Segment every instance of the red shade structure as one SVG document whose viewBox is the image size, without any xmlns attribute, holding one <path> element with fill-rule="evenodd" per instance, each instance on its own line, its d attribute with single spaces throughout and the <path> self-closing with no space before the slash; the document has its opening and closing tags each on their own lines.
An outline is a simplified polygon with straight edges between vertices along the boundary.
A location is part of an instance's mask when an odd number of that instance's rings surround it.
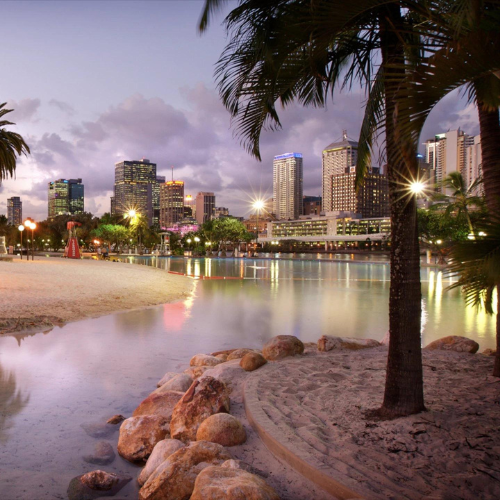
<svg viewBox="0 0 500 500">
<path fill-rule="evenodd" d="M 69 234 L 67 244 L 64 253 L 64 257 L 76 259 L 80 259 L 81 256 L 77 238 L 76 235 L 76 227 L 81 225 L 81 223 L 73 221 L 69 221 L 67 224 L 67 229 Z"/>
</svg>

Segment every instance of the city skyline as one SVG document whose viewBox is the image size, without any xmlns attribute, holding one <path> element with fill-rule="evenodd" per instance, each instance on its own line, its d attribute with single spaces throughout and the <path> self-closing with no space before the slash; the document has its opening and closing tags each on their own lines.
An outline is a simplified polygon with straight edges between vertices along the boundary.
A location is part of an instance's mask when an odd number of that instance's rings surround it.
<svg viewBox="0 0 500 500">
<path fill-rule="evenodd" d="M 261 142 L 262 162 L 257 162 L 242 148 L 230 127 L 230 116 L 220 102 L 213 76 L 214 66 L 224 45 L 224 32 L 217 21 L 203 37 L 197 34 L 197 24 L 203 3 L 199 1 L 154 3 L 130 2 L 4 2 L 5 38 L 20 40 L 19 47 L 13 46 L 7 57 L 11 78 L 4 82 L 2 100 L 15 109 L 10 118 L 17 125 L 10 128 L 25 137 L 32 150 L 32 155 L 19 161 L 15 179 L 5 180 L 0 188 L 0 213 L 7 213 L 7 198 L 18 195 L 24 200 L 23 211 L 36 219 L 46 218 L 46 182 L 59 178 L 86 178 L 86 209 L 99 216 L 108 211 L 112 194 L 115 162 L 145 157 L 157 162 L 157 174 L 168 177 L 171 165 L 176 166 L 176 177 L 184 179 L 192 193 L 203 191 L 216 192 L 219 205 L 229 207 L 235 216 L 251 213 L 251 201 L 257 193 L 266 199 L 272 192 L 272 158 L 283 151 L 301 151 L 304 156 L 304 193 L 318 196 L 321 192 L 321 152 L 325 145 L 340 138 L 346 128 L 356 140 L 362 119 L 365 96 L 360 90 L 343 94 L 324 110 L 293 106 L 281 114 L 283 129 L 278 132 L 264 132 Z M 442 101 L 432 113 L 422 135 L 422 141 L 446 130 L 461 128 L 471 135 L 478 135 L 476 109 L 454 93 Z M 54 33 L 55 37 L 46 37 L 47 29 Z M 166 21 L 171 29 L 163 29 Z"/>
</svg>

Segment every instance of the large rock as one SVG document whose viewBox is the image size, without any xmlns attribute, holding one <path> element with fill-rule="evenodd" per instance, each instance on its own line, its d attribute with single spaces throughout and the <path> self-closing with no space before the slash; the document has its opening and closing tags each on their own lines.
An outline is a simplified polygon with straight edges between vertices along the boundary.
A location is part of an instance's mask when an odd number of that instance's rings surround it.
<svg viewBox="0 0 500 500">
<path fill-rule="evenodd" d="M 177 372 L 166 372 L 164 376 L 158 381 L 157 386 L 157 387 L 161 387 L 162 386 L 170 380 L 180 374 Z"/>
<path fill-rule="evenodd" d="M 469 353 L 473 354 L 477 352 L 479 348 L 479 344 L 472 340 L 465 337 L 459 336 L 448 336 L 430 343 L 424 348 L 427 350 L 447 350 L 452 351 Z"/>
<path fill-rule="evenodd" d="M 238 469 L 267 478 L 269 475 L 267 472 L 260 470 L 245 462 L 240 460 L 230 459 L 223 463 L 221 467 L 225 468 Z"/>
<path fill-rule="evenodd" d="M 220 413 L 211 416 L 202 422 L 198 429 L 196 436 L 196 441 L 207 441 L 219 444 L 226 447 L 236 446 L 242 444 L 246 441 L 246 433 L 244 428 L 240 421 L 230 414 Z"/>
<path fill-rule="evenodd" d="M 185 373 L 180 373 L 170 379 L 161 386 L 157 388 L 154 392 L 160 394 L 167 391 L 186 392 L 189 388 L 193 381 L 192 377 Z"/>
<path fill-rule="evenodd" d="M 209 366 L 215 366 L 223 362 L 223 361 L 218 358 L 214 356 L 203 354 L 197 354 L 191 358 L 190 363 L 190 367 Z"/>
<path fill-rule="evenodd" d="M 203 469 L 211 465 L 218 465 L 231 458 L 228 452 L 220 445 L 199 440 L 179 450 L 167 458 L 150 476 L 139 492 L 139 500 L 188 500 L 192 494 L 196 478 Z"/>
<path fill-rule="evenodd" d="M 226 385 L 232 403 L 243 403 L 243 387 L 247 377 L 248 377 L 248 373 L 240 367 L 240 359 L 235 359 L 221 364 L 205 372 L 198 380 L 201 381 L 208 377 L 214 378 L 222 382 Z"/>
<path fill-rule="evenodd" d="M 237 350 L 238 349 L 229 349 L 225 350 L 222 350 L 214 352 L 211 353 L 212 356 L 216 356 L 222 354 L 228 355 Z"/>
<path fill-rule="evenodd" d="M 122 422 L 126 418 L 122 415 L 120 414 L 116 414 L 114 415 L 108 419 L 106 423 L 109 424 L 116 425 Z"/>
<path fill-rule="evenodd" d="M 318 341 L 318 351 L 328 351 L 332 350 L 341 349 L 357 350 L 361 349 L 377 347 L 381 345 L 378 341 L 371 339 L 363 339 L 343 337 L 339 337 L 323 335 Z"/>
<path fill-rule="evenodd" d="M 168 436 L 168 422 L 164 417 L 156 415 L 146 415 L 142 416 L 136 416 L 125 420 L 120 427 L 120 432 L 117 449 L 120 456 L 131 462 L 138 463 L 144 463 L 152 452 L 155 445 Z"/>
<path fill-rule="evenodd" d="M 230 408 L 230 402 L 227 388 L 224 383 L 212 377 L 207 377 L 202 380 L 195 381 L 174 408 L 170 425 L 170 433 L 172 438 L 184 441 L 192 441 L 196 439 L 196 433 L 200 424 L 207 418 L 212 415 L 218 413 L 228 413 Z"/>
<path fill-rule="evenodd" d="M 290 356 L 304 353 L 304 345 L 299 339 L 294 336 L 286 335 L 279 335 L 274 337 L 265 344 L 262 350 L 263 357 L 267 360 L 278 360 Z"/>
<path fill-rule="evenodd" d="M 228 361 L 230 361 L 236 359 L 240 359 L 247 354 L 255 352 L 254 350 L 247 348 L 239 348 L 241 349 L 237 349 L 228 355 L 227 360 Z"/>
<path fill-rule="evenodd" d="M 381 345 L 389 346 L 390 336 L 390 331 L 387 331 L 383 338 L 380 342 Z"/>
<path fill-rule="evenodd" d="M 240 469 L 234 469 L 215 466 L 211 466 L 204 469 L 197 477 L 191 499 L 193 500 L 279 500 L 278 493 L 261 478 L 257 476 Z"/>
<path fill-rule="evenodd" d="M 100 470 L 96 470 L 74 478 L 70 482 L 67 492 L 69 500 L 91 500 L 98 497 L 113 496 L 125 486 L 132 478 L 128 476 L 119 475 L 112 473 L 108 473 Z"/>
<path fill-rule="evenodd" d="M 164 417 L 169 422 L 170 422 L 174 408 L 183 395 L 183 392 L 169 391 L 161 393 L 153 393 L 143 400 L 133 413 L 134 417 L 142 415 L 156 415 Z"/>
<path fill-rule="evenodd" d="M 165 439 L 157 443 L 152 452 L 139 476 L 138 481 L 139 485 L 143 485 L 158 466 L 162 463 L 171 455 L 180 449 L 186 446 L 183 442 L 175 439 Z"/>
<path fill-rule="evenodd" d="M 86 433 L 90 436 L 96 438 L 105 438 L 109 437 L 118 430 L 117 426 L 109 423 L 97 422 L 89 422 L 81 424 L 81 426 Z"/>
<path fill-rule="evenodd" d="M 488 348 L 480 353 L 486 356 L 496 356 L 496 350 L 489 348 Z"/>
<path fill-rule="evenodd" d="M 214 367 L 206 366 L 201 366 L 197 367 L 192 367 L 184 371 L 184 374 L 186 374 L 192 378 L 194 380 L 198 379 L 205 371 L 209 370 Z"/>
<path fill-rule="evenodd" d="M 94 449 L 92 454 L 86 455 L 83 458 L 84 461 L 88 463 L 100 465 L 106 465 L 110 463 L 114 460 L 115 456 L 114 450 L 110 443 L 103 441 L 99 441 L 94 445 Z"/>
<path fill-rule="evenodd" d="M 254 371 L 262 366 L 268 362 L 260 353 L 251 352 L 246 354 L 241 358 L 240 362 L 240 366 L 246 371 Z"/>
<path fill-rule="evenodd" d="M 223 362 L 226 362 L 228 357 L 228 355 L 226 354 L 217 354 L 215 357 L 219 359 Z"/>
</svg>

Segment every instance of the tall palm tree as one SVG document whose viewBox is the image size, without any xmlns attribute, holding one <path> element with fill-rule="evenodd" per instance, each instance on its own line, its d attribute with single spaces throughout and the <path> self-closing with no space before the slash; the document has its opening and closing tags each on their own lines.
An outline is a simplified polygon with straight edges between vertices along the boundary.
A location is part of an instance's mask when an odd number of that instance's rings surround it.
<svg viewBox="0 0 500 500">
<path fill-rule="evenodd" d="M 14 110 L 9 109 L 5 109 L 6 103 L 2 103 L 0 106 L 0 180 L 5 179 L 9 176 L 13 177 L 16 167 L 16 158 L 22 154 L 28 155 L 31 151 L 20 134 L 5 130 L 5 126 L 14 125 L 14 123 L 2 119 L 2 117 Z"/>
<path fill-rule="evenodd" d="M 420 57 L 421 16 L 428 15 L 430 2 L 373 0 L 350 2 L 331 0 L 276 0 L 241 0 L 224 21 L 231 38 L 217 65 L 216 73 L 223 102 L 232 114 L 247 150 L 260 159 L 259 142 L 262 129 L 281 127 L 275 103 L 279 100 L 284 107 L 295 100 L 305 105 L 323 106 L 338 84 L 348 88 L 355 79 L 370 91 L 362 133 L 361 176 L 369 161 L 372 131 L 382 119 L 385 133 L 391 208 L 391 284 L 389 304 L 390 340 L 384 401 L 379 414 L 389 417 L 412 414 L 424 410 L 420 331 L 421 304 L 420 265 L 415 196 L 410 193 L 409 183 L 418 177 L 415 146 L 399 132 L 406 118 L 397 116 L 396 98 L 407 71 L 407 64 Z M 199 28 L 206 29 L 210 13 L 223 4 L 222 0 L 207 0 Z M 379 56 L 382 62 L 375 68 L 373 60 Z"/>
<path fill-rule="evenodd" d="M 476 194 L 479 187 L 482 183 L 482 178 L 478 178 L 467 187 L 465 180 L 460 172 L 456 171 L 449 174 L 441 183 L 442 188 L 444 188 L 444 192 L 434 194 L 433 199 L 438 203 L 433 207 L 440 208 L 444 207 L 446 216 L 454 212 L 459 216 L 464 216 L 468 226 L 471 235 L 475 234 L 469 211 L 473 207 L 480 208 L 484 205 L 482 197 Z M 447 193 L 451 191 L 451 195 Z"/>
</svg>

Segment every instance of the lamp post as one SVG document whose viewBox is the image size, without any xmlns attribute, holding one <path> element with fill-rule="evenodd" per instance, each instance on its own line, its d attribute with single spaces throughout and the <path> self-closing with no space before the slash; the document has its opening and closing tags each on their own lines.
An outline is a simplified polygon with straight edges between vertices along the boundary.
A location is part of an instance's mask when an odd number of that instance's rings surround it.
<svg viewBox="0 0 500 500">
<path fill-rule="evenodd" d="M 256 211 L 256 250 L 257 252 L 258 243 L 259 223 L 259 219 L 260 211 L 264 208 L 265 204 L 263 200 L 256 200 L 252 205 L 253 207 Z"/>
<path fill-rule="evenodd" d="M 18 226 L 18 230 L 20 231 L 20 247 L 21 245 L 20 253 L 21 261 L 22 259 L 22 251 L 23 253 L 22 238 L 23 232 L 25 228 L 22 224 Z"/>
<path fill-rule="evenodd" d="M 32 260 L 34 260 L 34 231 L 37 227 L 35 223 L 29 219 L 27 219 L 24 224 L 24 226 L 30 229 L 31 229 L 31 236 Z M 29 260 L 29 247 L 28 249 L 27 256 L 27 260 Z"/>
</svg>

